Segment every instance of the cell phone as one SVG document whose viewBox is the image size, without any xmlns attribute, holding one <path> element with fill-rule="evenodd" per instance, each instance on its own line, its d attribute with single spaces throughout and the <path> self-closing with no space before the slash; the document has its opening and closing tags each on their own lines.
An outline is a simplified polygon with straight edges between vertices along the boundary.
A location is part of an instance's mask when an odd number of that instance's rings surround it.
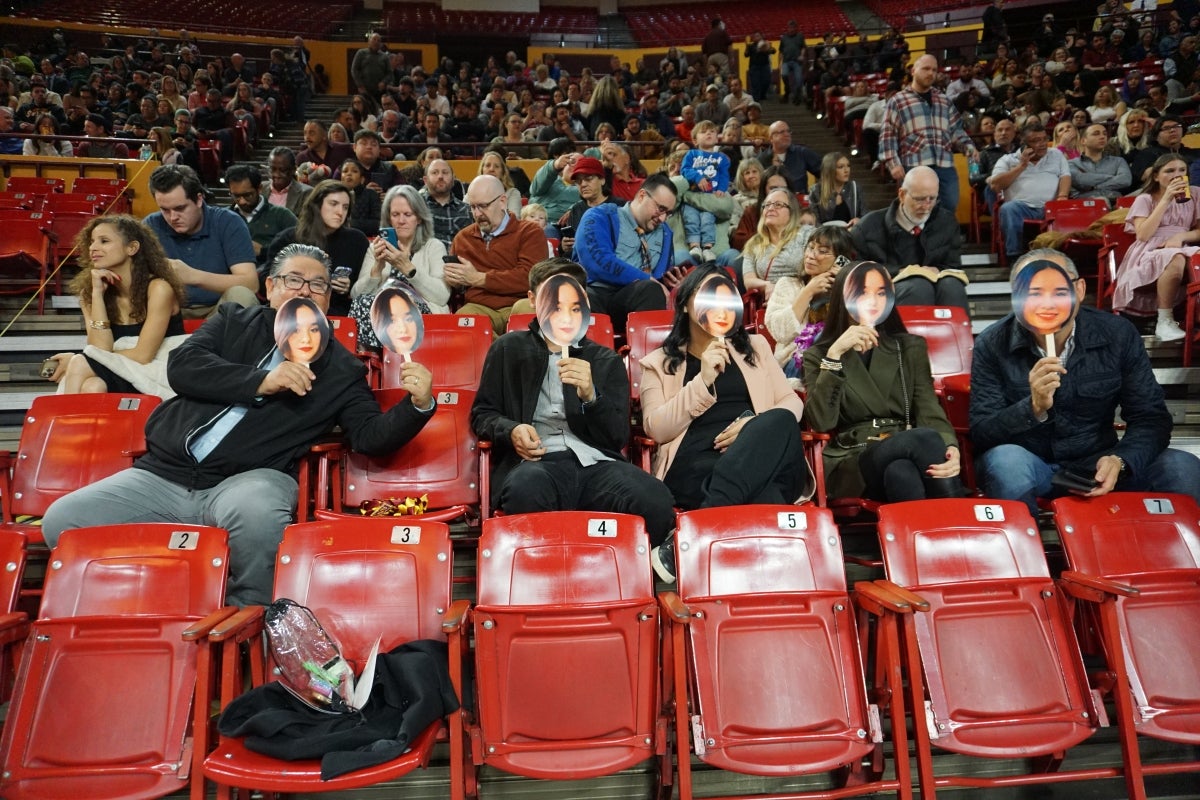
<svg viewBox="0 0 1200 800">
<path fill-rule="evenodd" d="M 54 358 L 48 358 L 43 361 L 40 372 L 41 377 L 48 379 L 52 377 L 58 368 L 58 360 Z"/>
<path fill-rule="evenodd" d="M 575 234 L 575 226 L 563 225 L 558 227 L 560 238 L 574 238 Z"/>
<path fill-rule="evenodd" d="M 1090 492 L 1099 485 L 1094 476 L 1094 471 L 1085 471 L 1082 467 L 1070 466 L 1061 469 L 1053 475 L 1051 481 L 1053 486 L 1069 491 L 1083 493 Z"/>
<path fill-rule="evenodd" d="M 352 273 L 352 268 L 348 266 L 338 266 L 333 270 L 332 277 L 333 279 L 344 278 L 350 278 Z"/>
<path fill-rule="evenodd" d="M 443 255 L 443 263 L 458 263 L 458 257 L 453 255 Z"/>
<path fill-rule="evenodd" d="M 394 247 L 398 247 L 398 237 L 396 231 L 393 227 L 381 227 L 378 234 L 382 237 Z"/>
</svg>

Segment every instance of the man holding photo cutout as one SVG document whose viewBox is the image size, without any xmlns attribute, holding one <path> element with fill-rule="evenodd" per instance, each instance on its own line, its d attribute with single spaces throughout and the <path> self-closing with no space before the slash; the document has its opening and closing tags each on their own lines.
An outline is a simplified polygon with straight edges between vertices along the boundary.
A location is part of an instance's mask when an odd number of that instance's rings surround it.
<svg viewBox="0 0 1200 800">
<path fill-rule="evenodd" d="M 1039 248 L 1024 255 L 1013 265 L 1014 312 L 993 325 L 976 339 L 971 378 L 970 432 L 981 486 L 987 497 L 1022 500 L 1036 515 L 1038 499 L 1073 493 L 1096 497 L 1118 489 L 1127 491 L 1179 492 L 1200 499 L 1200 460 L 1190 453 L 1169 449 L 1172 420 L 1138 331 L 1127 320 L 1084 306 L 1085 285 L 1072 261 L 1059 251 Z M 1118 405 L 1126 430 L 1119 438 L 1114 425 Z M 1057 282 L 1070 286 L 1065 306 Z"/>
<path fill-rule="evenodd" d="M 430 370 L 414 362 L 402 366 L 402 384 L 411 396 L 383 413 L 365 380 L 365 369 L 359 360 L 331 337 L 324 317 L 331 295 L 330 258 L 317 247 L 293 243 L 278 253 L 266 282 L 270 307 L 243 308 L 229 303 L 170 355 L 167 377 L 177 396 L 155 410 L 146 425 L 147 452 L 132 467 L 58 499 L 47 511 L 42 524 L 47 545 L 53 547 L 64 530 L 96 525 L 153 522 L 214 526 L 228 529 L 231 560 L 226 601 L 239 606 L 271 602 L 275 555 L 285 526 L 294 521 L 298 490 L 294 466 L 316 441 L 339 425 L 353 450 L 368 455 L 392 454 L 416 436 L 436 411 Z M 305 298 L 305 302 L 284 307 L 291 298 Z"/>
<path fill-rule="evenodd" d="M 637 514 L 643 517 L 653 545 L 662 542 L 674 525 L 673 496 L 664 484 L 625 460 L 621 453 L 629 434 L 629 389 L 624 364 L 615 352 L 585 338 L 590 315 L 585 290 L 586 274 L 580 266 L 562 257 L 540 261 L 529 273 L 529 296 L 538 313 L 528 330 L 510 332 L 497 340 L 488 353 L 471 417 L 473 431 L 493 444 L 492 504 L 508 513 L 579 509 L 600 512 Z"/>
</svg>

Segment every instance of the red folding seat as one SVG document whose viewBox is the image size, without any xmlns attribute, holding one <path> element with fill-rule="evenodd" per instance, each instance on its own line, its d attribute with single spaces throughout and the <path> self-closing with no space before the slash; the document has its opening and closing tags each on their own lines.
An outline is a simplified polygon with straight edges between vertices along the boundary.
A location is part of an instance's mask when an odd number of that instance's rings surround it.
<svg viewBox="0 0 1200 800">
<path fill-rule="evenodd" d="M 10 800 L 76 797 L 97 800 L 159 797 L 183 790 L 189 775 L 191 711 L 195 686 L 210 680 L 209 648 L 196 646 L 211 627 L 237 610 L 222 607 L 228 564 L 227 534 L 223 530 L 200 526 L 160 523 L 83 528 L 64 532 L 54 552 L 38 619 L 32 623 L 0 744 L 0 795 Z"/>
<path fill-rule="evenodd" d="M 970 375 L 974 341 L 969 318 L 963 309 L 956 307 L 924 306 L 896 306 L 897 310 L 908 332 L 924 338 L 927 344 L 935 390 L 940 396 L 943 392 L 943 380 L 950 375 Z"/>
<path fill-rule="evenodd" d="M 418 350 L 412 355 L 413 359 L 426 366 L 433 374 L 434 391 L 478 390 L 484 360 L 493 340 L 491 321 L 485 316 L 442 314 L 422 315 L 424 327 L 424 339 Z M 381 389 L 399 388 L 403 357 L 384 348 L 381 371 Z"/>
<path fill-rule="evenodd" d="M 902 799 L 912 795 L 902 691 L 876 687 L 890 714 L 895 769 L 893 778 L 884 779 L 885 758 L 879 710 L 868 697 L 853 604 L 847 589 L 840 537 L 829 510 L 795 505 L 713 508 L 681 513 L 675 535 L 679 592 L 660 595 L 661 610 L 670 627 L 665 631 L 664 672 L 669 670 L 667 708 L 674 708 L 678 776 L 681 800 L 693 798 L 691 752 L 707 765 L 732 772 L 773 777 L 789 777 L 824 772 L 836 773 L 833 787 L 803 794 L 788 792 L 788 797 L 842 797 L 893 790 Z M 900 614 L 911 609 L 869 583 L 863 585 L 864 605 L 881 604 Z M 898 658 L 894 614 L 881 617 L 891 628 L 886 644 Z M 722 797 L 748 797 L 743 792 Z"/>
<path fill-rule="evenodd" d="M 0 272 L 4 277 L 0 285 L 0 294 L 24 294 L 34 290 L 38 299 L 38 314 L 44 313 L 45 289 L 54 261 L 54 244 L 56 240 L 52 231 L 53 215 L 46 212 L 10 209 L 0 211 L 0 226 L 5 233 L 0 239 Z"/>
<path fill-rule="evenodd" d="M 1064 588 L 1090 608 L 1098 618 L 1106 670 L 1094 682 L 1112 690 L 1130 798 L 1146 798 L 1143 775 L 1200 771 L 1200 762 L 1192 752 L 1188 761 L 1169 763 L 1160 758 L 1144 765 L 1139 747 L 1139 736 L 1192 746 L 1200 745 L 1200 508 L 1192 498 L 1182 495 L 1160 495 L 1116 492 L 1095 498 L 1063 497 L 1051 503 L 1070 569 L 1061 576 Z"/>
<path fill-rule="evenodd" d="M 451 798 L 478 797 L 478 767 L 485 766 L 528 777 L 553 780 L 573 780 L 612 774 L 666 752 L 658 697 L 659 663 L 658 616 L 649 561 L 649 545 L 642 518 L 630 515 L 564 511 L 499 517 L 485 520 L 479 544 L 477 605 L 469 612 L 447 621 L 451 651 L 451 675 L 460 697 L 473 696 L 476 704 L 451 716 Z M 464 669 L 467 656 L 472 658 L 473 672 Z"/>
<path fill-rule="evenodd" d="M 46 194 L 55 192 L 60 193 L 65 191 L 65 181 L 57 178 L 47 178 L 31 176 L 14 176 L 7 179 L 5 189 L 10 192 L 27 192 L 41 194 Z"/>
<path fill-rule="evenodd" d="M 936 787 L 961 786 L 980 788 L 1121 777 L 1120 767 L 1090 767 L 1059 771 L 1066 750 L 1088 739 L 1098 726 L 1107 724 L 1102 704 L 1089 688 L 1080 651 L 1060 589 L 1051 578 L 1037 525 L 1022 502 L 967 499 L 942 499 L 885 504 L 879 508 L 878 533 L 888 580 L 878 585 L 909 601 L 919 612 L 901 617 L 903 671 L 908 684 L 921 794 L 932 797 Z M 971 775 L 934 773 L 933 747 L 966 757 L 1016 760 L 1023 773 L 988 776 L 971 769 Z M 1134 784 L 1126 773 L 1127 789 L 1132 792 Z"/>
<path fill-rule="evenodd" d="M 593 313 L 587 335 L 594 342 L 610 349 L 615 349 L 615 340 L 611 318 L 605 314 Z M 535 315 L 531 314 L 512 314 L 508 320 L 506 332 L 526 330 L 530 322 L 534 319 Z"/>
<path fill-rule="evenodd" d="M 452 559 L 448 527 L 436 522 L 373 518 L 350 521 L 300 523 L 285 529 L 276 560 L 274 595 L 308 607 L 339 646 L 342 656 L 360 673 L 375 642 L 380 641 L 380 654 L 417 639 L 445 640 L 442 617 L 451 611 Z M 250 750 L 241 738 L 221 736 L 210 753 L 208 747 L 208 718 L 211 696 L 202 691 L 197 695 L 192 799 L 203 800 L 205 779 L 218 784 L 218 798 L 230 798 L 232 788 L 270 792 L 305 793 L 332 792 L 364 787 L 395 779 L 427 765 L 439 733 L 446 729 L 442 719 L 426 727 L 399 758 L 322 781 L 320 760 L 283 761 Z M 246 685 L 242 664 L 249 661 L 251 681 L 260 686 L 273 667 L 265 650 L 262 607 L 248 607 L 213 630 L 208 640 L 215 645 L 225 643 L 221 653 L 221 707 L 225 707 Z M 248 652 L 239 651 L 238 642 L 248 643 Z"/>
</svg>

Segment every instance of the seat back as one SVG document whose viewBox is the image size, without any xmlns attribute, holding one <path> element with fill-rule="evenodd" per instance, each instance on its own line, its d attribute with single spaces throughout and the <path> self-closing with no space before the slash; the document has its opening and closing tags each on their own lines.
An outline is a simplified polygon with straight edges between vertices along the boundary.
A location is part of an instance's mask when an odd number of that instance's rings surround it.
<svg viewBox="0 0 1200 800">
<path fill-rule="evenodd" d="M 45 206 L 47 195 L 43 194 L 27 192 L 2 192 L 0 196 L 0 209 L 7 210 L 20 210 L 41 211 Z"/>
<path fill-rule="evenodd" d="M 1047 202 L 1045 208 L 1045 216 L 1049 229 L 1058 232 L 1075 232 L 1087 229 L 1094 222 L 1109 211 L 1107 202 L 1101 199 L 1081 199 L 1053 200 Z"/>
<path fill-rule="evenodd" d="M 888 579 L 918 593 L 930 603 L 929 612 L 915 614 L 914 625 L 921 666 L 911 665 L 908 672 L 923 671 L 929 702 L 929 735 L 939 747 L 963 754 L 990 757 L 1025 757 L 1053 753 L 1076 744 L 1091 735 L 1096 720 L 1077 642 L 1049 572 L 1038 530 L 1025 505 L 1021 502 L 946 499 L 885 504 L 880 508 L 878 530 Z"/>
<path fill-rule="evenodd" d="M 190 713 L 196 680 L 198 647 L 182 638 L 183 629 L 221 606 L 229 567 L 225 530 L 174 524 L 145 524 L 65 531 L 53 555 L 46 581 L 41 613 L 27 641 L 0 746 L 0 796 L 11 798 L 54 797 L 156 797 L 179 791 L 187 778 L 190 755 Z"/>
<path fill-rule="evenodd" d="M 1056 522 L 1071 569 L 1091 577 L 1108 579 L 1138 589 L 1138 594 L 1116 599 L 1116 628 L 1105 628 L 1105 637 L 1119 637 L 1119 646 L 1133 701 L 1123 709 L 1140 734 L 1188 744 L 1200 744 L 1200 508 L 1191 497 L 1175 494 L 1114 493 L 1096 499 L 1065 497 L 1053 501 Z M 1117 668 L 1112 659 L 1118 643 L 1106 640 L 1110 667 Z"/>
<path fill-rule="evenodd" d="M 658 622 L 649 563 L 649 547 L 642 518 L 630 515 L 563 511 L 485 519 L 478 553 L 478 604 L 473 615 L 479 732 L 483 762 L 525 776 L 553 779 L 573 779 L 613 773 L 653 756 L 656 742 L 658 651 Z"/>
<path fill-rule="evenodd" d="M 957 307 L 925 306 L 897 306 L 901 319 L 909 333 L 920 336 L 926 340 L 935 387 L 940 391 L 943 379 L 950 375 L 970 375 L 974 342 L 970 321 L 965 311 Z"/>
<path fill-rule="evenodd" d="M 328 319 L 335 338 L 352 354 L 358 354 L 358 332 L 356 320 L 351 317 L 329 316 Z"/>
<path fill-rule="evenodd" d="M 8 192 L 30 192 L 44 194 L 55 192 L 61 193 L 65 191 L 65 183 L 64 179 L 29 176 L 14 176 L 8 178 L 5 187 Z"/>
<path fill-rule="evenodd" d="M 448 526 L 442 523 L 394 518 L 367 518 L 351 520 L 324 521 L 295 524 L 285 529 L 276 564 L 274 597 L 288 597 L 309 608 L 340 646 L 343 656 L 360 671 L 373 644 L 380 637 L 380 652 L 386 652 L 403 643 L 417 639 L 445 639 L 440 620 L 451 603 L 452 556 Z"/>
<path fill-rule="evenodd" d="M 103 213 L 106 204 L 100 196 L 93 194 L 64 194 L 52 193 L 46 197 L 44 209 L 53 213 L 71 212 L 88 213 L 94 215 Z"/>
<path fill-rule="evenodd" d="M 594 342 L 610 349 L 615 349 L 614 333 L 611 318 L 606 314 L 592 313 L 591 320 L 586 336 Z M 532 314 L 512 314 L 508 320 L 506 332 L 526 330 L 536 315 Z"/>
<path fill-rule="evenodd" d="M 15 611 L 25 565 L 25 557 L 26 537 L 20 532 L 0 530 L 0 613 Z"/>
<path fill-rule="evenodd" d="M 387 456 L 372 457 L 352 452 L 346 456 L 341 490 L 341 504 L 348 510 L 354 511 L 367 501 L 428 495 L 429 512 L 459 507 L 457 517 L 469 508 L 478 508 L 480 504 L 480 463 L 478 441 L 470 425 L 470 411 L 475 395 L 473 391 L 455 390 L 437 392 L 438 409 L 418 434 L 402 448 Z M 401 402 L 408 402 L 408 393 L 398 388 L 375 391 L 376 398 L 385 410 Z"/>
<path fill-rule="evenodd" d="M 626 337 L 629 347 L 628 365 L 631 399 L 636 402 L 640 397 L 640 382 L 642 369 L 639 361 L 648 354 L 661 346 L 672 326 L 674 315 L 669 309 L 661 311 L 651 311 L 633 312 L 628 315 Z"/>
<path fill-rule="evenodd" d="M 840 537 L 829 509 L 795 505 L 710 508 L 680 514 L 675 538 L 679 593 L 691 614 L 687 627 L 693 695 L 689 706 L 696 753 L 704 762 L 726 769 L 762 775 L 790 775 L 826 771 L 859 760 L 874 748 L 879 732 L 869 715 L 853 609 L 847 592 Z"/>
<path fill-rule="evenodd" d="M 162 401 L 154 395 L 107 394 L 48 395 L 35 398 L 25 418 L 11 480 L 11 497 L 3 498 L 5 522 L 22 515 L 42 516 L 50 503 L 66 494 L 131 466 L 134 458 L 145 451 L 144 428 L 149 415 Z"/>
<path fill-rule="evenodd" d="M 413 357 L 433 373 L 433 387 L 438 392 L 464 389 L 474 391 L 478 389 L 484 361 L 493 339 L 491 321 L 486 316 L 472 315 L 432 314 L 422 316 L 425 330 L 424 340 Z M 399 388 L 403 358 L 390 350 L 383 349 L 381 384 L 382 389 Z"/>
<path fill-rule="evenodd" d="M 1109 285 L 1115 285 L 1118 270 L 1129 248 L 1135 240 L 1135 235 L 1126 231 L 1124 222 L 1105 224 L 1102 232 L 1104 248 L 1108 259 L 1099 266 L 1106 271 Z"/>
</svg>

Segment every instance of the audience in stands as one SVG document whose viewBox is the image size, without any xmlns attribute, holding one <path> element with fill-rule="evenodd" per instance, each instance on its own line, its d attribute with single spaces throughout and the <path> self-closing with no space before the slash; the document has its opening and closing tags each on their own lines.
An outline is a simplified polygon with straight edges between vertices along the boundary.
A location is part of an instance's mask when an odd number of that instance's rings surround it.
<svg viewBox="0 0 1200 800">
<path fill-rule="evenodd" d="M 784 120 L 773 122 L 769 127 L 770 147 L 758 158 L 764 167 L 778 166 L 786 171 L 793 190 L 799 193 L 808 194 L 808 172 L 819 176 L 821 169 L 821 156 L 811 149 L 803 145 L 793 144 L 790 125 Z"/>
<path fill-rule="evenodd" d="M 806 392 L 805 418 L 816 431 L 832 435 L 822 454 L 829 497 L 863 497 L 884 503 L 961 496 L 960 457 L 956 436 L 934 392 L 925 339 L 907 333 L 897 311 L 878 304 L 878 294 L 889 283 L 886 268 L 869 261 L 841 269 L 831 287 L 827 323 L 803 357 Z"/>
<path fill-rule="evenodd" d="M 1106 126 L 1100 123 L 1092 123 L 1082 132 L 1080 156 L 1069 161 L 1068 165 L 1071 173 L 1071 198 L 1100 198 L 1115 206 L 1117 199 L 1128 191 L 1132 182 L 1132 176 L 1127 162 L 1118 155 L 1110 153 L 1108 147 L 1109 139 Z"/>
<path fill-rule="evenodd" d="M 675 515 L 671 493 L 663 483 L 627 461 L 621 453 L 629 436 L 629 388 L 625 367 L 619 355 L 586 337 L 568 351 L 546 340 L 535 318 L 528 328 L 501 337 L 488 352 L 471 416 L 472 428 L 481 439 L 492 442 L 492 501 L 507 514 L 574 509 L 642 515 L 652 544 L 662 543 L 673 528 Z M 539 261 L 529 272 L 528 299 L 537 302 L 538 316 L 564 316 L 577 327 L 586 324 L 589 316 L 581 311 L 579 292 L 587 279 L 581 267 L 565 258 Z M 539 297 L 536 290 L 546 281 L 548 290 Z"/>
<path fill-rule="evenodd" d="M 868 210 L 864 194 L 858 183 L 851 179 L 850 157 L 843 152 L 833 151 L 824 155 L 822 160 L 818 183 L 812 187 L 808 200 L 810 206 L 814 209 L 819 223 L 840 222 L 853 227 Z"/>
<path fill-rule="evenodd" d="M 471 214 L 465 202 L 455 194 L 454 189 L 457 182 L 449 164 L 439 157 L 430 160 L 425 168 L 422 187 L 420 193 L 427 204 L 433 216 L 435 236 L 449 249 L 457 233 L 471 223 Z"/>
<path fill-rule="evenodd" d="M 584 214 L 588 209 L 607 203 L 620 206 L 625 204 L 623 200 L 612 197 L 611 176 L 600 161 L 594 158 L 583 156 L 575 162 L 572 172 L 572 181 L 578 188 L 580 199 L 558 220 L 557 225 L 560 235 L 560 251 L 569 258 L 573 252 L 575 244 L 575 233 L 578 229 Z"/>
<path fill-rule="evenodd" d="M 783 278 L 797 276 L 801 269 L 809 236 L 815 228 L 815 218 L 811 209 L 801 209 L 795 195 L 782 186 L 767 190 L 759 210 L 760 214 L 757 232 L 749 240 L 742 252 L 742 271 L 744 288 L 748 291 L 761 291 L 768 302 L 778 281 Z"/>
<path fill-rule="evenodd" d="M 312 190 L 311 186 L 296 180 L 296 153 L 289 148 L 284 146 L 277 146 L 270 151 L 267 164 L 270 177 L 269 183 L 262 183 L 262 191 L 272 205 L 286 207 L 293 215 L 297 214 L 306 194 Z"/>
<path fill-rule="evenodd" d="M 261 189 L 263 183 L 261 171 L 254 165 L 235 164 L 225 172 L 225 182 L 233 201 L 232 209 L 245 221 L 249 229 L 257 264 L 265 263 L 266 250 L 281 231 L 296 226 L 296 216 L 285 207 L 270 204 Z"/>
<path fill-rule="evenodd" d="M 1067 470 L 1096 482 L 1088 496 L 1100 496 L 1114 490 L 1180 492 L 1200 499 L 1200 460 L 1190 453 L 1167 448 L 1171 435 L 1172 419 L 1137 329 L 1126 320 L 1084 304 L 1085 286 L 1072 260 L 1054 249 L 1031 250 L 1013 264 L 1014 295 L 1058 310 L 1066 321 L 1054 336 L 1054 355 L 1010 313 L 976 338 L 971 375 L 970 434 L 981 487 L 986 497 L 1022 500 L 1036 516 L 1037 500 L 1067 493 L 1054 482 L 1055 473 Z M 1114 424 L 1118 405 L 1125 430 L 1120 437 Z M 1035 294 L 1033 285 L 1044 272 L 1045 290 Z M 1043 266 L 1033 275 L 1023 267 L 1033 262 Z"/>
<path fill-rule="evenodd" d="M 774 359 L 766 339 L 733 325 L 734 316 L 725 304 L 740 301 L 735 288 L 721 270 L 707 264 L 692 271 L 680 283 L 674 297 L 674 321 L 662 347 L 644 357 L 641 393 L 644 426 L 648 436 L 658 444 L 652 471 L 671 491 L 676 505 L 684 509 L 764 503 L 787 504 L 811 496 L 812 478 L 803 454 L 799 425 L 804 406 Z M 673 583 L 675 575 L 673 542 L 668 541 L 653 550 L 652 561 L 661 579 Z M 698 295 L 713 294 L 712 308 L 697 308 Z"/>
<path fill-rule="evenodd" d="M 356 159 L 349 159 L 342 164 L 339 173 L 339 179 L 351 191 L 353 200 L 349 225 L 368 236 L 375 236 L 379 230 L 378 222 L 381 211 L 381 199 L 379 191 L 369 188 L 366 182 L 368 178 L 368 169 Z"/>
<path fill-rule="evenodd" d="M 410 399 L 382 413 L 364 379 L 360 361 L 334 341 L 310 364 L 284 360 L 275 345 L 275 311 L 288 299 L 305 296 L 326 310 L 329 296 L 331 262 L 321 250 L 307 245 L 293 245 L 278 254 L 267 280 L 269 305 L 244 308 L 228 305 L 171 354 L 166 376 L 179 397 L 156 412 L 146 427 L 147 452 L 130 468 L 67 495 L 52 504 L 42 521 L 46 543 L 53 548 L 64 530 L 93 525 L 156 521 L 217 526 L 229 532 L 230 560 L 226 602 L 241 606 L 270 603 L 276 551 L 285 526 L 293 522 L 299 488 L 290 470 L 320 437 L 340 426 L 354 451 L 381 456 L 397 452 L 424 427 L 436 410 L 430 371 L 416 361 L 402 365 L 402 383 Z"/>
<path fill-rule="evenodd" d="M 1058 150 L 1049 147 L 1049 140 L 1044 125 L 1035 118 L 1025 123 L 1021 130 L 1022 150 L 999 158 L 987 183 L 994 192 L 1004 192 L 1004 200 L 997 213 L 1007 256 L 1012 259 L 1025 250 L 1024 220 L 1045 218 L 1045 203 L 1052 200 L 1068 198 L 1071 184 L 1071 173 L 1065 156 Z"/>
</svg>

